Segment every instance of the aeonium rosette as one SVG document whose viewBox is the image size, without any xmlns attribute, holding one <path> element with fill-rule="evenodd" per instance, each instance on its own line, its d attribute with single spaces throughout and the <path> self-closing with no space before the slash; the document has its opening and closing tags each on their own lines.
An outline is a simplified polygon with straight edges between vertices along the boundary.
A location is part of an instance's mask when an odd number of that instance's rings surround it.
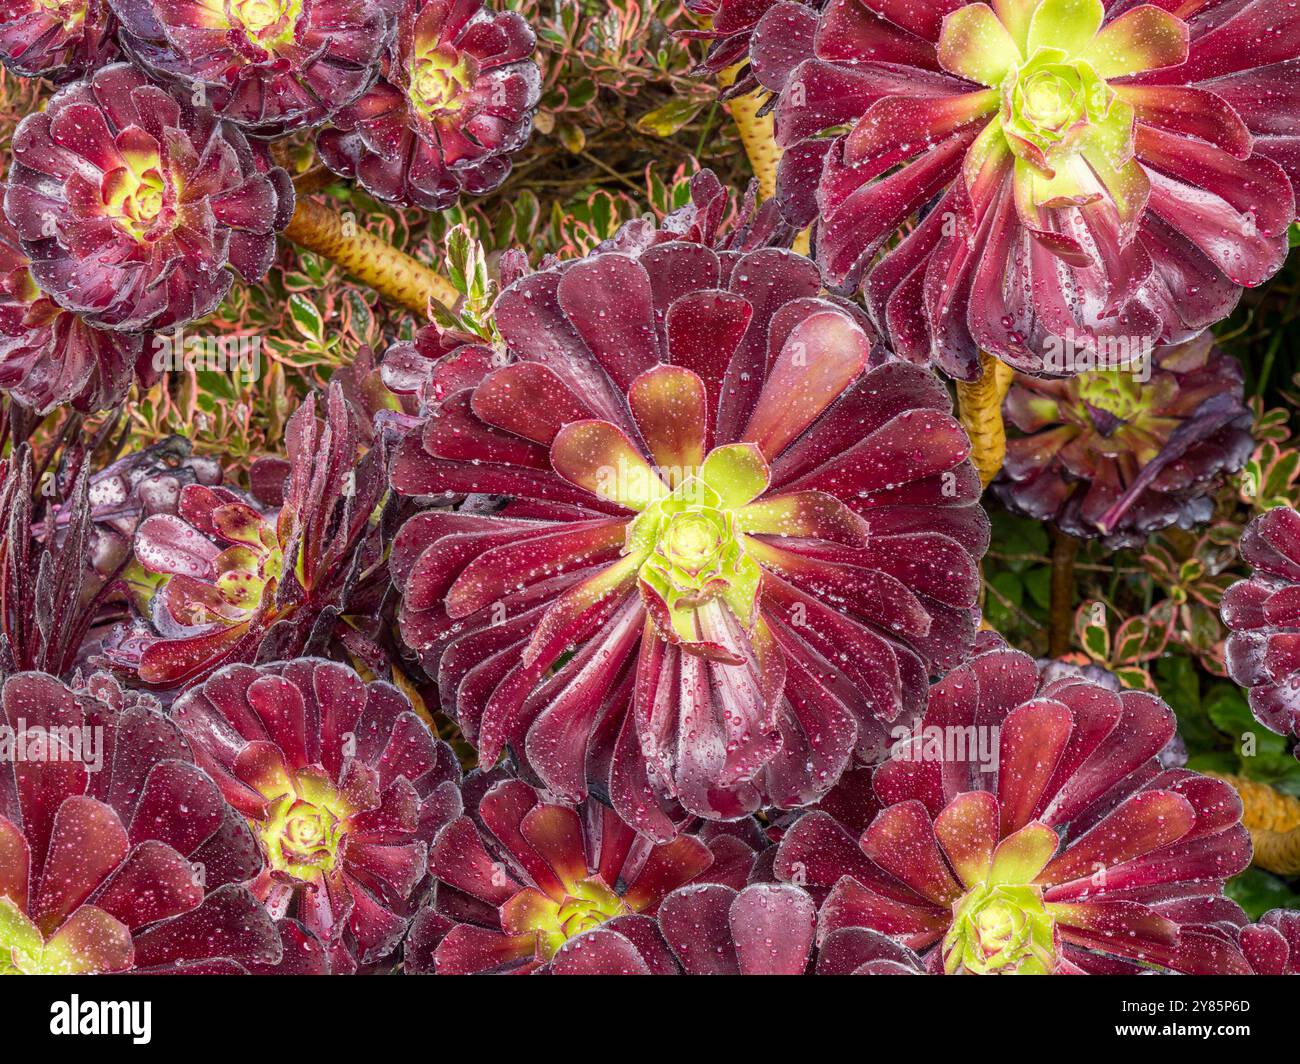
<svg viewBox="0 0 1300 1064">
<path fill-rule="evenodd" d="M 110 679 L 99 674 L 75 689 L 44 673 L 24 672 L 7 676 L 0 691 L 0 905 L 0 974 L 95 974 L 125 971 L 188 974 L 235 974 L 277 966 L 286 959 L 281 937 L 270 916 L 242 883 L 260 874 L 262 861 L 250 831 L 204 771 L 196 767 L 183 737 L 151 699 L 127 695 Z"/>
<path fill-rule="evenodd" d="M 379 609 L 389 583 L 377 510 L 386 493 L 386 445 L 381 435 L 363 454 L 358 427 L 338 382 L 330 384 L 324 418 L 318 420 L 316 397 L 311 395 L 290 419 L 286 429 L 288 460 L 262 459 L 250 471 L 259 495 L 249 496 L 230 487 L 187 484 L 181 488 L 176 513 L 151 514 L 141 522 L 134 536 L 135 557 L 145 570 L 163 577 L 148 604 L 148 617 L 122 629 L 104 650 L 113 666 L 134 671 L 145 684 L 172 690 L 206 676 L 223 664 L 334 650 L 342 646 L 382 670 L 388 661 L 370 635 L 380 625 Z"/>
<path fill-rule="evenodd" d="M 1008 442 L 1006 464 L 993 490 L 1012 509 L 1039 520 L 1050 520 L 1067 533 L 1080 538 L 1102 538 L 1107 547 L 1138 546 L 1152 533 L 1172 525 L 1189 529 L 1210 519 L 1214 508 L 1212 493 L 1227 475 L 1241 469 L 1254 448 L 1251 412 L 1244 402 L 1241 366 L 1214 345 L 1209 332 L 1184 344 L 1154 350 L 1137 367 L 1099 370 L 1060 380 L 1017 377 L 1004 404 L 1009 422 L 1025 434 Z"/>
<path fill-rule="evenodd" d="M 8 70 L 25 77 L 43 77 L 61 81 L 81 76 L 88 70 L 104 64 L 118 54 L 115 32 L 117 24 L 106 0 L 6 0 L 0 6 L 0 60 Z"/>
<path fill-rule="evenodd" d="M 541 91 L 541 73 L 533 57 L 536 35 L 518 11 L 495 11 L 481 0 L 406 0 L 398 6 L 395 35 L 385 58 L 382 77 L 363 96 L 335 115 L 332 128 L 320 132 L 317 143 L 321 158 L 332 171 L 357 180 L 369 193 L 386 202 L 442 210 L 454 204 L 462 192 L 481 195 L 498 187 L 511 172 L 511 155 L 526 144 Z"/>
<path fill-rule="evenodd" d="M 33 280 L 52 301 L 98 327 L 132 332 L 180 325 L 212 311 L 232 286 L 232 269 L 248 282 L 265 275 L 276 250 L 276 232 L 288 224 L 294 205 L 293 186 L 284 170 L 269 165 L 260 147 L 255 149 L 241 132 L 183 98 L 173 97 L 129 64 L 114 64 L 56 92 L 43 111 L 25 117 L 13 136 L 13 161 L 4 198 L 4 213 L 20 237 Z"/>
<path fill-rule="evenodd" d="M 958 664 L 975 635 L 976 560 L 988 543 L 966 436 L 951 414 L 948 394 L 930 373 L 898 362 L 873 367 L 871 338 L 851 308 L 820 296 L 820 278 L 811 261 L 781 250 L 721 255 L 699 244 L 669 242 L 634 257 L 605 253 L 522 278 L 501 294 L 493 312 L 506 352 L 480 347 L 475 369 L 397 449 L 390 477 L 399 493 L 457 499 L 469 492 L 506 496 L 501 510 L 426 511 L 408 521 L 393 544 L 393 574 L 404 595 L 400 624 L 485 764 L 508 748 L 552 793 L 576 802 L 595 789 L 640 830 L 666 838 L 686 813 L 732 820 L 766 803 L 789 807 L 814 801 L 834 783 L 856 750 L 865 758 L 880 746 L 888 722 L 920 711 L 928 673 Z"/>
<path fill-rule="evenodd" d="M 31 262 L 9 220 L 0 214 L 0 389 L 41 416 L 66 402 L 85 412 L 110 408 L 123 399 L 145 346 L 144 336 L 95 328 L 75 313 L 64 309 L 40 289 L 32 275 Z"/>
<path fill-rule="evenodd" d="M 320 659 L 304 658 L 256 667 L 233 664 L 186 692 L 172 706 L 171 715 L 202 766 L 253 831 L 266 868 L 250 886 L 276 918 L 293 917 L 328 950 L 336 971 L 381 960 L 397 947 L 415 910 L 414 895 L 425 875 L 428 845 L 438 827 L 460 813 L 459 767 L 449 747 L 436 739 L 399 690 L 381 682 L 366 683 L 349 667 Z"/>
<path fill-rule="evenodd" d="M 1300 168 L 1293 141 L 1300 101 L 1288 90 L 1300 52 L 1295 9 L 1285 0 L 1252 0 L 1229 7 L 1201 0 L 1177 7 L 1096 0 L 1008 0 L 996 4 L 835 0 L 819 14 L 800 4 L 780 3 L 764 15 L 750 46 L 758 81 L 776 93 L 776 133 L 784 147 L 778 194 L 792 224 L 815 224 L 816 252 L 830 282 L 848 289 L 861 284 L 874 318 L 899 354 L 967 380 L 977 375 L 980 349 L 1026 372 L 1041 373 L 1049 344 L 1063 341 L 1090 352 L 1118 339 L 1178 343 L 1228 314 L 1244 286 L 1260 285 L 1283 264 Z"/>
<path fill-rule="evenodd" d="M 1251 711 L 1261 724 L 1280 735 L 1300 735 L 1300 605 L 1300 514 L 1288 507 L 1277 507 L 1251 520 L 1240 540 L 1240 556 L 1252 569 L 1251 576 L 1230 586 L 1220 602 L 1222 618 L 1230 633 L 1225 645 L 1225 661 L 1232 680 L 1247 688 Z"/>
<path fill-rule="evenodd" d="M 109 0 L 121 23 L 120 39 L 125 52 L 146 71 L 177 86 L 181 93 L 255 135 L 274 136 L 320 124 L 363 92 L 374 79 L 389 32 L 385 5 L 372 0 L 227 0 L 218 4 L 193 0 Z"/>
<path fill-rule="evenodd" d="M 746 885 L 761 838 L 753 821 L 729 831 L 682 835 L 661 844 L 640 836 L 607 806 L 590 800 L 576 806 L 551 800 L 546 794 L 497 770 L 472 774 L 464 784 L 465 813 L 442 826 L 429 853 L 429 870 L 435 884 L 432 898 L 413 923 L 406 950 L 406 972 L 420 974 L 525 974 L 542 971 L 564 974 L 676 974 L 677 962 L 654 918 L 661 903 L 676 888 L 691 883 L 725 884 L 731 896 Z"/>
<path fill-rule="evenodd" d="M 928 971 L 952 974 L 1134 974 L 1151 970 L 1203 974 L 1248 974 L 1249 968 L 1236 940 L 1246 916 L 1223 893 L 1224 883 L 1250 863 L 1250 837 L 1240 822 L 1242 804 L 1229 784 L 1180 768 L 1163 769 L 1156 757 L 1175 732 L 1174 714 L 1163 702 L 1141 691 L 1112 691 L 1076 676 L 1041 683 L 1032 658 L 993 644 L 935 686 L 924 718 L 873 774 L 868 792 L 839 805 L 855 813 L 847 822 L 833 810 L 808 812 L 784 833 L 774 865 L 779 878 L 803 883 L 821 902 L 817 943 L 824 953 L 850 949 L 865 929 L 919 953 Z"/>
</svg>

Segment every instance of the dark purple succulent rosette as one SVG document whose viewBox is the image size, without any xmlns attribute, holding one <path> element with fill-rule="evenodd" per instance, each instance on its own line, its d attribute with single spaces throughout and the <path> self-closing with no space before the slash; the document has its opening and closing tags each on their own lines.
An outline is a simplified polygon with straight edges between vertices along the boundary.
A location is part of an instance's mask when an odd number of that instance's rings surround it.
<svg viewBox="0 0 1300 1064">
<path fill-rule="evenodd" d="M 790 884 L 752 883 L 739 889 L 719 882 L 684 886 L 669 894 L 658 908 L 659 928 L 686 975 L 803 975 L 810 969 L 816 928 L 817 905 L 805 891 Z"/>
<path fill-rule="evenodd" d="M 378 74 L 380 60 L 392 31 L 385 4 L 370 0 L 231 0 L 216 4 L 193 0 L 109 0 L 121 23 L 121 46 L 133 60 L 159 78 L 176 85 L 180 93 L 255 136 L 272 137 L 321 124 L 364 92 Z"/>
<path fill-rule="evenodd" d="M 663 844 L 638 835 L 606 805 L 591 801 L 576 805 L 553 801 L 543 792 L 498 770 L 473 774 L 464 785 L 465 813 L 441 827 L 428 856 L 434 892 L 413 924 L 406 951 L 406 970 L 413 974 L 676 974 L 679 966 L 654 917 L 667 896 L 688 883 L 724 884 L 732 896 L 747 885 L 762 838 L 752 821 L 743 829 L 682 834 Z"/>
<path fill-rule="evenodd" d="M 86 412 L 112 408 L 124 397 L 145 347 L 147 336 L 97 329 L 43 294 L 32 277 L 30 260 L 8 220 L 0 214 L 0 389 L 41 416 L 66 403 Z"/>
<path fill-rule="evenodd" d="M 1300 736 L 1300 513 L 1280 506 L 1253 519 L 1240 538 L 1240 555 L 1253 571 L 1250 577 L 1234 584 L 1224 593 L 1220 606 L 1222 619 L 1230 631 L 1225 644 L 1225 661 L 1231 678 L 1248 689 L 1249 703 L 1257 721 L 1278 734 Z"/>
<path fill-rule="evenodd" d="M 387 450 L 382 436 L 362 455 L 357 420 L 336 380 L 328 390 L 324 419 L 318 419 L 316 395 L 310 396 L 290 419 L 285 432 L 288 459 L 264 459 L 254 464 L 250 476 L 260 495 L 250 496 L 225 486 L 190 483 L 181 486 L 175 508 L 148 514 L 134 531 L 134 557 L 145 570 L 162 577 L 145 608 L 146 617 L 120 629 L 104 648 L 111 665 L 135 672 L 144 684 L 171 691 L 204 678 L 222 665 L 319 652 L 339 643 L 380 671 L 388 660 L 369 634 L 379 623 L 382 600 L 389 587 L 382 522 L 370 520 L 387 492 Z M 356 624 L 339 619 L 345 613 L 356 614 Z"/>
<path fill-rule="evenodd" d="M 1256 975 L 1300 975 L 1300 911 L 1275 909 L 1264 914 L 1257 923 L 1241 928 L 1239 935 L 1241 949 Z"/>
<path fill-rule="evenodd" d="M 1245 288 L 1266 281 L 1284 262 L 1300 174 L 1294 134 L 1300 99 L 1293 90 L 1300 47 L 1289 0 L 1249 0 L 1229 6 L 1201 0 L 1170 10 L 1127 0 L 1015 0 L 1006 4 L 879 0 L 833 0 L 820 12 L 800 3 L 776 3 L 754 30 L 749 59 L 759 82 L 774 93 L 777 140 L 784 148 L 777 193 L 792 225 L 815 224 L 816 255 L 833 287 L 863 290 L 873 318 L 902 358 L 938 365 L 958 380 L 978 378 L 981 349 L 1026 372 L 1038 373 L 1053 343 L 1103 353 L 1117 343 L 1179 343 L 1228 315 Z"/>
<path fill-rule="evenodd" d="M 19 235 L 35 284 L 55 302 L 98 327 L 133 332 L 179 325 L 213 311 L 233 283 L 229 266 L 248 282 L 262 278 L 275 255 L 277 229 L 286 225 L 293 206 L 292 184 L 283 170 L 269 166 L 238 130 L 158 87 L 132 66 L 117 63 L 57 92 L 44 111 L 25 117 L 16 132 L 3 212 Z"/>
<path fill-rule="evenodd" d="M 396 687 L 380 682 L 366 683 L 349 667 L 315 657 L 258 666 L 230 665 L 183 694 L 173 705 L 170 715 L 191 746 L 195 758 L 250 827 L 266 867 L 250 887 L 275 917 L 294 919 L 327 950 L 334 971 L 347 971 L 382 960 L 398 947 L 416 910 L 416 891 L 424 879 L 429 845 L 439 827 L 460 814 L 460 768 L 449 747 L 437 739 Z"/>
<path fill-rule="evenodd" d="M 1161 700 L 1140 691 L 1113 692 L 1079 677 L 1041 683 L 1034 660 L 1017 651 L 997 647 L 977 655 L 934 687 L 925 717 L 871 776 L 871 792 L 841 806 L 857 813 L 844 822 L 831 811 L 809 811 L 784 833 L 776 855 L 775 874 L 821 899 L 817 940 L 824 956 L 853 944 L 851 932 L 872 931 L 919 955 L 928 972 L 955 974 L 1134 974 L 1155 969 L 1193 974 L 1249 974 L 1237 937 L 1247 920 L 1239 907 L 1223 895 L 1224 882 L 1249 865 L 1250 837 L 1240 822 L 1241 803 L 1229 784 L 1184 769 L 1163 769 L 1156 756 L 1175 731 L 1174 714 Z"/>
<path fill-rule="evenodd" d="M 1244 402 L 1242 370 L 1237 361 L 1214 346 L 1209 332 L 1190 342 L 1156 350 L 1148 359 L 1146 376 L 1133 368 L 1100 370 L 1057 381 L 1018 376 L 1004 404 L 1007 418 L 1023 435 L 1008 441 L 1003 471 L 993 490 L 1010 509 L 1084 539 L 1100 538 L 1109 549 L 1139 546 L 1153 533 L 1173 525 L 1188 530 L 1211 520 L 1214 504 L 1211 495 L 1224 477 L 1241 469 L 1254 449 L 1252 414 Z"/>
<path fill-rule="evenodd" d="M 523 278 L 500 295 L 494 313 L 508 359 L 447 398 L 396 450 L 390 476 L 398 493 L 453 501 L 469 492 L 506 497 L 498 513 L 429 510 L 408 520 L 393 543 L 392 573 L 403 596 L 400 631 L 439 684 L 441 701 L 488 765 L 508 747 L 529 775 L 563 800 L 579 802 L 594 789 L 640 830 L 665 840 L 687 815 L 736 820 L 765 805 L 798 806 L 818 800 L 857 753 L 875 755 L 892 721 L 911 721 L 924 705 L 928 675 L 958 665 L 975 639 L 977 568 L 989 537 L 966 439 L 941 383 L 925 369 L 897 362 L 873 366 L 871 337 L 851 308 L 822 297 L 816 265 L 782 249 L 720 254 L 699 244 L 674 241 L 640 255 L 602 254 Z"/>
<path fill-rule="evenodd" d="M 0 62 L 10 71 L 24 77 L 44 77 L 59 82 L 77 78 L 117 57 L 118 51 L 115 35 L 117 23 L 106 0 L 0 0 Z"/>
<path fill-rule="evenodd" d="M 183 736 L 150 699 L 125 694 L 112 680 L 97 674 L 83 688 L 72 689 L 47 674 L 28 672 L 8 676 L 0 693 L 0 719 L 7 742 L 22 743 L 0 765 L 0 973 L 84 974 L 118 972 L 189 974 L 236 974 L 283 963 L 282 939 L 270 916 L 243 883 L 261 873 L 262 859 L 251 831 L 207 775 L 194 764 Z"/>
<path fill-rule="evenodd" d="M 518 12 L 490 10 L 481 0 L 405 0 L 397 14 L 397 28 L 379 80 L 367 93 L 334 116 L 333 127 L 318 134 L 317 146 L 322 159 L 333 172 L 357 180 L 372 196 L 389 203 L 441 211 L 453 205 L 463 192 L 480 195 L 499 187 L 511 170 L 510 156 L 527 142 L 541 91 L 541 74 L 533 57 L 536 36 Z"/>
</svg>

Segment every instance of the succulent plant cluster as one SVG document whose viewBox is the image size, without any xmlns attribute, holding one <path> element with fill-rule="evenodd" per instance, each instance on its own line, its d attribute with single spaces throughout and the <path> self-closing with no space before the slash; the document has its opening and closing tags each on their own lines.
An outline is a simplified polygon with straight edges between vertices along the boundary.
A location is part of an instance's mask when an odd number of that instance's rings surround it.
<svg viewBox="0 0 1300 1064">
<path fill-rule="evenodd" d="M 0 4 L 0 80 L 41 79 L 9 132 L 0 219 L 0 973 L 782 975 L 1300 974 L 1300 895 L 1248 896 L 1252 857 L 1300 852 L 1300 826 L 1258 816 L 1247 784 L 1291 788 L 1300 717 L 1300 452 L 1281 453 L 1285 418 L 1263 406 L 1281 340 L 1254 366 L 1217 324 L 1284 265 L 1300 176 L 1300 16 L 1290 0 L 1155 5 L 1106 0 L 732 0 L 557 6 L 477 0 L 8 0 Z M 648 214 L 593 191 L 578 226 L 562 206 L 593 168 L 631 205 L 638 146 L 686 128 L 695 144 L 671 180 L 647 170 Z M 183 361 L 184 328 L 253 332 L 260 365 L 247 380 Z M 644 120 L 585 133 L 574 123 L 620 86 L 646 90 Z M 1083 603 L 1070 580 L 1080 540 L 1110 584 Z M 993 627 L 1019 613 L 1043 632 L 1018 649 Z M 1108 610 L 1137 596 L 1149 613 L 1113 628 Z M 619 82 L 635 36 L 648 68 Z M 1271 760 L 1247 767 L 1240 731 Z"/>
</svg>

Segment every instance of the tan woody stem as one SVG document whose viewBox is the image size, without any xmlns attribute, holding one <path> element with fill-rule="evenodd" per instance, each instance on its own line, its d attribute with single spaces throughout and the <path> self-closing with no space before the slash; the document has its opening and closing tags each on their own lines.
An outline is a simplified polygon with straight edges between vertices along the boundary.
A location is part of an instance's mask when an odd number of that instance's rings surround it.
<svg viewBox="0 0 1300 1064">
<path fill-rule="evenodd" d="M 430 299 L 452 308 L 459 296 L 449 282 L 429 267 L 354 224 L 350 224 L 337 212 L 313 200 L 300 197 L 291 222 L 282 235 L 287 239 L 334 262 L 358 279 L 376 290 L 382 298 L 420 315 L 427 315 Z"/>
<path fill-rule="evenodd" d="M 1264 784 L 1238 776 L 1207 773 L 1228 781 L 1237 791 L 1243 802 L 1243 825 L 1249 830 L 1254 848 L 1253 863 L 1267 871 L 1282 875 L 1300 875 L 1300 799 L 1283 794 Z"/>
<path fill-rule="evenodd" d="M 775 142 L 774 123 L 771 113 L 759 118 L 757 113 L 764 102 L 764 93 L 757 91 L 730 100 L 725 104 L 737 128 L 754 174 L 759 183 L 760 201 L 770 198 L 775 194 L 777 167 L 783 151 Z M 720 72 L 719 81 L 724 90 L 733 84 L 739 70 L 739 65 Z"/>
<path fill-rule="evenodd" d="M 979 379 L 970 383 L 957 381 L 958 415 L 972 442 L 972 460 L 985 488 L 992 481 L 1001 468 L 1005 455 L 1006 439 L 1002 413 L 1002 404 L 1010 387 L 1014 375 L 1011 369 L 991 355 L 981 353 L 980 362 L 982 372 Z"/>
</svg>

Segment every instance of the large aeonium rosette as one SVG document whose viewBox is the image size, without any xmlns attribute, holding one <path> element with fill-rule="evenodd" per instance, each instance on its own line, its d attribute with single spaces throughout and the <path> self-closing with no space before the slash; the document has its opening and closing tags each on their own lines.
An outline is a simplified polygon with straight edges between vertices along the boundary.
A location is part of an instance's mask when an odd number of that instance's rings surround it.
<svg viewBox="0 0 1300 1064">
<path fill-rule="evenodd" d="M 184 95 L 256 135 L 272 136 L 320 124 L 363 92 L 374 79 L 390 30 L 385 4 L 369 0 L 109 0 L 122 25 L 119 38 L 126 53 L 146 70 L 177 85 Z"/>
<path fill-rule="evenodd" d="M 727 884 L 732 895 L 746 883 L 754 861 L 754 848 L 738 834 L 683 834 L 663 844 L 639 836 L 607 806 L 591 801 L 575 806 L 556 802 L 530 785 L 496 772 L 471 775 L 464 787 L 466 812 L 441 828 L 429 853 L 429 871 L 435 883 L 433 895 L 413 926 L 405 954 L 408 973 L 462 974 L 525 974 L 543 970 L 566 974 L 673 974 L 678 966 L 653 916 L 672 890 L 689 883 Z"/>
<path fill-rule="evenodd" d="M 1241 557 L 1253 570 L 1251 577 L 1233 584 L 1221 598 L 1221 616 L 1230 633 L 1225 645 L 1225 661 L 1233 681 L 1249 689 L 1249 703 L 1257 721 L 1278 734 L 1300 736 L 1300 513 L 1287 507 L 1278 507 L 1255 518 L 1246 528 L 1240 540 Z"/>
<path fill-rule="evenodd" d="M 425 876 L 428 845 L 438 827 L 459 813 L 459 767 L 449 747 L 436 739 L 399 690 L 381 682 L 366 683 L 347 666 L 319 659 L 305 658 L 257 667 L 231 665 L 182 695 L 170 713 L 192 748 L 196 762 L 208 771 L 226 798 L 250 826 L 267 867 L 250 886 L 275 917 L 294 917 L 327 948 L 336 971 L 376 962 L 396 949 L 414 912 L 414 893 Z"/>
<path fill-rule="evenodd" d="M 237 129 L 155 85 L 130 64 L 114 64 L 54 94 L 44 111 L 26 116 L 17 129 L 3 211 L 21 239 L 35 283 L 57 304 L 104 328 L 133 331 L 179 325 L 213 311 L 231 286 L 233 268 L 247 281 L 259 280 L 269 267 L 276 248 L 276 232 L 288 223 L 294 203 L 291 181 L 283 170 L 270 166 Z"/>
<path fill-rule="evenodd" d="M 779 193 L 792 222 L 816 224 L 816 252 L 831 281 L 849 288 L 862 282 L 870 308 L 900 355 L 935 362 L 960 379 L 976 376 L 980 348 L 1023 370 L 1037 373 L 1053 339 L 1092 349 L 1119 337 L 1177 343 L 1229 313 L 1243 286 L 1257 285 L 1277 271 L 1286 254 L 1286 229 L 1296 216 L 1294 184 L 1300 177 L 1295 135 L 1300 102 L 1292 90 L 1300 54 L 1295 9 L 1285 0 L 1254 0 L 1229 6 L 1201 0 L 1177 8 L 1100 0 L 999 0 L 997 4 L 883 0 L 836 0 L 819 16 L 802 5 L 780 4 L 765 15 L 750 48 L 758 80 L 778 93 L 777 138 L 789 149 L 783 159 Z"/>
<path fill-rule="evenodd" d="M 1213 511 L 1212 492 L 1225 476 L 1240 469 L 1253 451 L 1252 416 L 1244 402 L 1241 365 L 1215 347 L 1209 332 L 1186 344 L 1157 350 L 1129 368 L 1091 371 L 1061 381 L 1018 376 L 1004 404 L 1009 421 L 1025 435 L 1009 441 L 1003 473 L 994 490 L 1009 507 L 1039 520 L 1048 520 L 1078 538 L 1102 538 L 1109 548 L 1140 545 L 1150 534 L 1173 524 L 1186 529 L 1209 520 Z"/>
<path fill-rule="evenodd" d="M 325 164 L 337 173 L 357 180 L 369 193 L 386 202 L 440 211 L 455 203 L 462 191 L 481 195 L 499 186 L 511 170 L 510 156 L 527 142 L 541 90 L 541 74 L 532 57 L 536 41 L 532 30 L 517 11 L 494 11 L 480 0 L 404 0 L 397 14 L 395 35 L 383 66 L 383 77 L 360 98 L 335 116 L 333 126 L 318 136 L 318 149 Z"/>
<path fill-rule="evenodd" d="M 1236 942 L 1245 914 L 1222 894 L 1223 883 L 1249 864 L 1250 845 L 1237 796 L 1227 783 L 1181 769 L 1162 769 L 1156 757 L 1175 731 L 1174 713 L 1163 702 L 1141 691 L 1113 692 L 1078 677 L 1041 684 L 1034 661 L 1020 652 L 996 647 L 977 655 L 934 687 L 924 719 L 872 776 L 872 790 L 855 802 L 855 822 L 843 823 L 828 811 L 808 812 L 783 835 L 775 871 L 822 898 L 817 942 L 824 953 L 851 944 L 864 928 L 920 953 L 929 971 L 953 974 L 1135 973 L 1153 970 L 1246 975 L 1249 970 Z"/>
<path fill-rule="evenodd" d="M 116 22 L 107 0 L 5 0 L 0 5 L 0 60 L 8 70 L 25 77 L 44 77 L 60 81 L 81 76 L 88 70 L 109 60 L 118 54 L 115 36 Z"/>
<path fill-rule="evenodd" d="M 577 801 L 594 789 L 642 831 L 666 837 L 684 812 L 730 820 L 768 803 L 788 807 L 814 801 L 833 784 L 854 753 L 876 750 L 887 722 L 920 710 L 927 673 L 959 663 L 974 637 L 978 558 L 988 541 L 967 439 L 950 412 L 950 398 L 931 373 L 897 362 L 870 368 L 871 340 L 851 309 L 822 297 L 814 264 L 780 249 L 722 256 L 698 244 L 667 243 L 634 257 L 607 253 L 521 279 L 499 296 L 494 315 L 507 351 L 463 347 L 446 357 L 473 371 L 400 446 L 390 476 L 398 492 L 420 496 L 489 493 L 508 498 L 499 512 L 432 510 L 410 519 L 394 542 L 393 577 L 403 592 L 402 631 L 439 683 L 442 701 L 489 764 L 507 747 L 554 794 Z"/>
<path fill-rule="evenodd" d="M 84 688 L 72 689 L 45 673 L 25 672 L 8 676 L 0 693 L 0 943 L 0 974 L 94 974 L 121 971 L 230 974 L 281 964 L 284 954 L 275 924 L 242 882 L 258 875 L 263 865 L 251 833 L 208 776 L 195 766 L 182 736 L 150 701 L 128 697 L 109 679 L 95 675 Z"/>
<path fill-rule="evenodd" d="M 144 348 L 144 336 L 94 328 L 75 313 L 68 311 L 42 292 L 32 276 L 31 261 L 9 221 L 0 214 L 0 389 L 40 415 L 68 402 L 85 411 L 107 409 L 123 399 Z"/>
</svg>

